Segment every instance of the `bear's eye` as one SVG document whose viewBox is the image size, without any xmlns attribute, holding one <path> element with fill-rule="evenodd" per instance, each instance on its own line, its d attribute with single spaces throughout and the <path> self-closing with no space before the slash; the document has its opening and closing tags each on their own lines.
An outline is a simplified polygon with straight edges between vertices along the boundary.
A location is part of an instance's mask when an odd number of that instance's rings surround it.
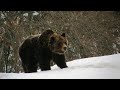
<svg viewBox="0 0 120 90">
<path fill-rule="evenodd" d="M 67 42 L 65 42 L 65 45 L 67 45 Z"/>
</svg>

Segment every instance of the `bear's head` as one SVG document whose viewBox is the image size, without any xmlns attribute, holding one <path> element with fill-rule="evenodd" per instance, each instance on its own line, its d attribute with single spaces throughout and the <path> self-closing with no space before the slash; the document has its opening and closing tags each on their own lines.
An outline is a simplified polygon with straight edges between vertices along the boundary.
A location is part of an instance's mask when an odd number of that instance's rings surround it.
<svg viewBox="0 0 120 90">
<path fill-rule="evenodd" d="M 63 33 L 60 35 L 56 33 L 53 33 L 51 36 L 49 42 L 50 40 L 49 45 L 49 47 L 52 52 L 59 54 L 64 54 L 66 50 L 68 45 L 68 41 L 66 37 L 65 33 Z"/>
</svg>

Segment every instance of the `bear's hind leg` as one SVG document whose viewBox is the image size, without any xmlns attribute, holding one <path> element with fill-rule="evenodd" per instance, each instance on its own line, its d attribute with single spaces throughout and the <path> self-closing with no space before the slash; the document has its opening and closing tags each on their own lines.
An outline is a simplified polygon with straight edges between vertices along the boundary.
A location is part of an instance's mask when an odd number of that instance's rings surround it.
<svg viewBox="0 0 120 90">
<path fill-rule="evenodd" d="M 38 68 L 37 64 L 22 64 L 24 72 L 27 73 L 37 72 L 37 66 Z"/>
</svg>

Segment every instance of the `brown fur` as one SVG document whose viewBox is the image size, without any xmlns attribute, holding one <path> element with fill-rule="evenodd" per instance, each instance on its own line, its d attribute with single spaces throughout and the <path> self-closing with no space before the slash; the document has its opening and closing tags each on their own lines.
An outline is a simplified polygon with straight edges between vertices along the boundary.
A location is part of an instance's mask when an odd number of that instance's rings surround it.
<svg viewBox="0 0 120 90">
<path fill-rule="evenodd" d="M 67 49 L 68 43 L 68 42 L 67 38 L 57 34 L 58 33 L 53 33 L 55 34 L 51 35 L 50 39 L 53 38 L 54 38 L 54 42 L 52 45 L 50 44 L 49 43 L 49 47 L 51 51 L 56 53 L 59 54 L 65 54 L 63 53 L 67 50 L 64 50 L 65 46 Z M 49 41 L 50 41 L 50 40 L 49 39 Z"/>
<path fill-rule="evenodd" d="M 38 64 L 42 71 L 44 70 L 48 70 L 52 69 L 50 67 L 50 61 L 53 60 L 58 66 L 58 67 L 62 68 L 66 68 L 67 66 L 65 61 L 65 57 L 64 54 L 66 50 L 68 43 L 67 38 L 66 38 L 64 33 L 61 35 L 57 34 L 51 30 L 48 30 L 44 32 L 40 35 L 26 39 L 20 47 L 19 50 L 19 54 L 21 58 L 24 71 L 27 72 L 37 72 Z"/>
</svg>

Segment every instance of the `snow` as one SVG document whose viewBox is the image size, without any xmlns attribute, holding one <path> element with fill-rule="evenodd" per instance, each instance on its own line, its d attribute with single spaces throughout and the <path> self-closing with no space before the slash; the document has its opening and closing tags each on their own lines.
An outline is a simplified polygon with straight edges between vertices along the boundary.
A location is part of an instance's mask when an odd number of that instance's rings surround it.
<svg viewBox="0 0 120 90">
<path fill-rule="evenodd" d="M 25 13 L 22 15 L 27 17 L 28 15 L 28 13 Z"/>
<path fill-rule="evenodd" d="M 37 73 L 0 73 L 0 79 L 120 79 L 120 54 L 115 54 L 113 55 L 101 56 L 97 57 L 93 57 L 81 59 L 74 60 L 69 62 L 67 62 L 68 68 L 62 69 L 58 68 L 55 64 L 52 68 L 52 70 L 46 71 L 40 71 L 39 69 Z"/>
<path fill-rule="evenodd" d="M 1 13 L 1 19 L 4 19 L 5 17 L 3 13 Z"/>
<path fill-rule="evenodd" d="M 36 14 L 36 17 L 39 13 L 35 11 L 34 10 L 33 16 L 35 16 Z"/>
</svg>

